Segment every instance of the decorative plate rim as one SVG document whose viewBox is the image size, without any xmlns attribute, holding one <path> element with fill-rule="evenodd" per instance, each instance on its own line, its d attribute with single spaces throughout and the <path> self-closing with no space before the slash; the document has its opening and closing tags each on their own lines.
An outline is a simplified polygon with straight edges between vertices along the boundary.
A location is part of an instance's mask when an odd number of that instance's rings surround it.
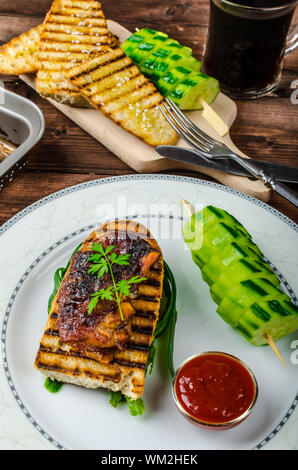
<svg viewBox="0 0 298 470">
<path fill-rule="evenodd" d="M 135 174 L 97 179 L 71 186 L 51 194 L 43 198 L 28 206 L 10 219 L 0 227 L 0 236 L 6 232 L 12 226 L 34 210 L 54 200 L 77 191 L 103 184 L 107 184 L 119 181 L 132 180 L 148 180 L 152 179 L 159 180 L 168 180 L 191 183 L 213 187 L 233 194 L 252 202 L 270 212 L 298 232 L 298 225 L 289 218 L 267 204 L 255 198 L 240 191 L 210 181 L 176 175 L 152 174 L 133 175 Z M 39 255 L 31 264 L 17 283 L 9 299 L 7 307 L 3 318 L 1 339 L 2 349 L 3 368 L 11 391 L 17 403 L 27 418 L 31 423 L 40 433 L 47 440 L 58 449 L 65 450 L 65 447 L 52 437 L 40 426 L 27 409 L 20 398 L 12 380 L 7 362 L 6 345 L 6 335 L 10 312 L 15 299 L 24 282 L 32 270 L 43 259 L 58 246 L 77 235 L 95 227 L 98 224 L 91 224 L 75 231 L 61 238 Z M 265 446 L 280 430 L 288 420 L 298 403 L 298 391 L 293 401 L 285 415 L 271 432 L 259 443 L 251 450 L 258 450 Z M 169 217 L 182 220 L 182 216 L 169 216 L 160 214 L 152 215 L 149 214 L 150 217 Z M 286 280 L 282 276 L 282 280 L 289 288 L 290 292 L 294 293 Z M 144 217 L 149 215 L 135 214 L 129 218 Z"/>
<path fill-rule="evenodd" d="M 168 180 L 195 184 L 212 187 L 232 194 L 253 203 L 258 206 L 263 208 L 269 212 L 276 216 L 296 231 L 298 233 L 298 224 L 288 217 L 283 214 L 279 211 L 266 203 L 252 196 L 230 187 L 217 183 L 197 178 L 177 175 L 161 174 L 131 174 L 127 175 L 123 175 L 101 178 L 70 186 L 50 194 L 36 201 L 17 213 L 1 226 L 0 227 L 0 236 L 2 235 L 17 222 L 36 209 L 48 203 L 77 191 L 88 188 L 121 181 L 136 180 Z"/>
</svg>

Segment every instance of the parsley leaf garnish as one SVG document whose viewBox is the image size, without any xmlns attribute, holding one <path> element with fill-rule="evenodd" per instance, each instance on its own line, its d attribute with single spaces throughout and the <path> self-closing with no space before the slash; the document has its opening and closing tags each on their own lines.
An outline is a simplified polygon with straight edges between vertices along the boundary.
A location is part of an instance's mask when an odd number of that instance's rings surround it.
<svg viewBox="0 0 298 470">
<path fill-rule="evenodd" d="M 99 300 L 107 300 L 116 302 L 119 310 L 122 322 L 124 319 L 121 307 L 122 296 L 129 296 L 132 285 L 146 280 L 146 277 L 134 276 L 127 280 L 123 279 L 116 283 L 113 270 L 113 265 L 115 264 L 121 266 L 129 265 L 130 254 L 118 254 L 114 251 L 115 245 L 108 246 L 105 250 L 101 243 L 95 244 L 92 245 L 93 252 L 88 259 L 91 263 L 88 273 L 97 275 L 97 278 L 101 278 L 105 273 L 110 273 L 112 281 L 112 285 L 105 289 L 103 288 L 91 295 L 91 299 L 88 305 L 88 314 L 91 314 Z"/>
</svg>

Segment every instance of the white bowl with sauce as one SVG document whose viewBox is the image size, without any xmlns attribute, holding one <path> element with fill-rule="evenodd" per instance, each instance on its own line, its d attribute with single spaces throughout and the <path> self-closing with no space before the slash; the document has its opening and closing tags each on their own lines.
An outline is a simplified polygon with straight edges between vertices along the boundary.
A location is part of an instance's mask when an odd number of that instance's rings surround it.
<svg viewBox="0 0 298 470">
<path fill-rule="evenodd" d="M 258 387 L 256 379 L 251 370 L 238 358 L 228 353 L 216 351 L 208 351 L 190 357 L 184 361 L 176 371 L 172 384 L 172 392 L 175 403 L 179 411 L 186 419 L 199 426 L 207 429 L 220 430 L 229 429 L 239 424 L 247 418 L 251 412 L 257 399 L 258 393 Z"/>
</svg>

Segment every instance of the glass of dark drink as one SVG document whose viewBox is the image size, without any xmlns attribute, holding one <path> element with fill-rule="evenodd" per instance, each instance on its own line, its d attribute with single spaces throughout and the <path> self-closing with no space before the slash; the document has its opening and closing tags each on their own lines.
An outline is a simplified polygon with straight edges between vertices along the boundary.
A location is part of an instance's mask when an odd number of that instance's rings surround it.
<svg viewBox="0 0 298 470">
<path fill-rule="evenodd" d="M 203 68 L 206 73 L 218 79 L 221 84 L 222 91 L 234 98 L 257 98 L 269 94 L 277 88 L 280 78 L 283 58 L 295 49 L 298 45 L 298 28 L 296 27 L 290 36 L 288 35 L 291 22 L 298 0 L 239 0 L 235 3 L 227 0 L 210 0 L 210 15 L 207 39 L 203 56 Z"/>
</svg>

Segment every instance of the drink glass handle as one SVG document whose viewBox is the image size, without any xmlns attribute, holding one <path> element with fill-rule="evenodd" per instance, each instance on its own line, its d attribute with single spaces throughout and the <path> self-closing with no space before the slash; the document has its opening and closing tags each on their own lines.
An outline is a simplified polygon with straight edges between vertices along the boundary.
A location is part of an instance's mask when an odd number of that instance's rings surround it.
<svg viewBox="0 0 298 470">
<path fill-rule="evenodd" d="M 288 35 L 287 40 L 286 47 L 284 55 L 284 57 L 287 57 L 289 55 L 297 48 L 298 44 L 298 26 L 297 24 L 294 28 L 294 30 Z"/>
</svg>

